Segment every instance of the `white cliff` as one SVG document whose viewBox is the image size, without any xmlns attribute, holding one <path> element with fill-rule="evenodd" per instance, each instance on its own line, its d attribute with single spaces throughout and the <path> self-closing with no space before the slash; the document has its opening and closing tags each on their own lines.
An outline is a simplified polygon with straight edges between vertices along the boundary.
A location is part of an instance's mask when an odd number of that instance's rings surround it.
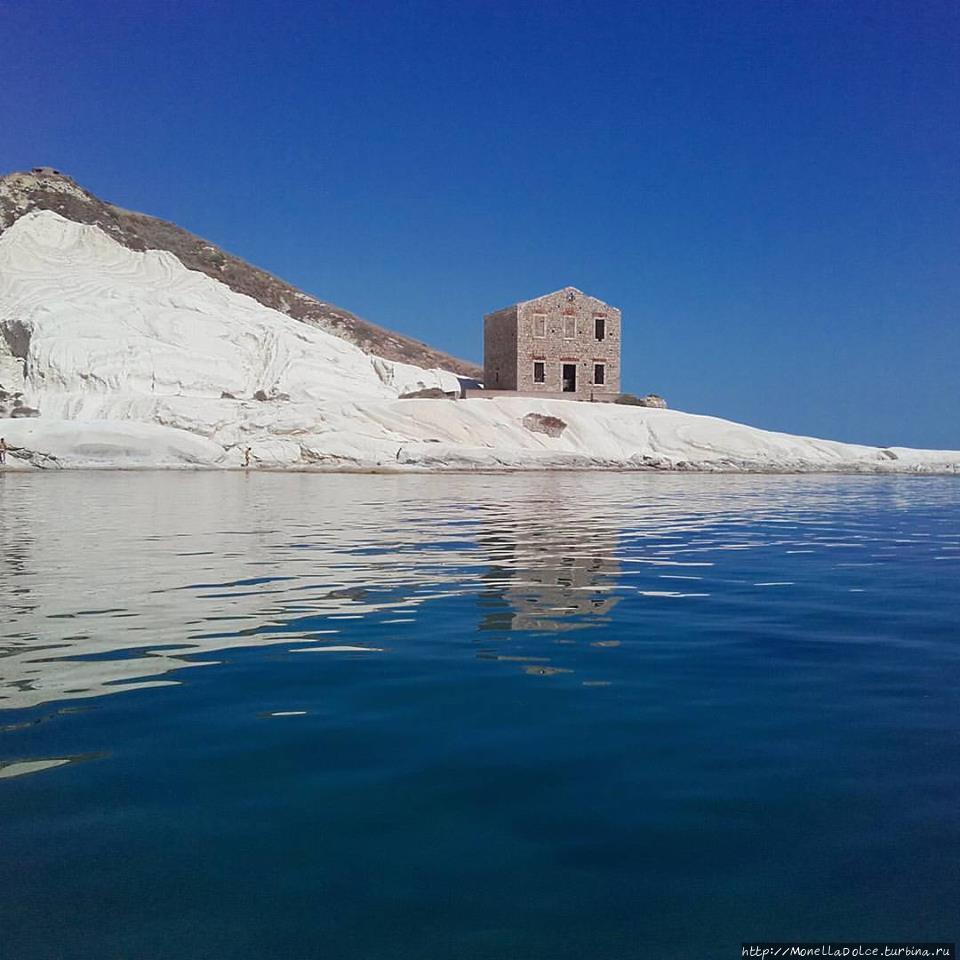
<svg viewBox="0 0 960 960">
<path fill-rule="evenodd" d="M 87 466 L 240 466 L 248 447 L 259 466 L 418 469 L 596 467 L 761 470 L 960 471 L 960 453 L 876 448 L 772 433 L 723 420 L 660 409 L 516 398 L 456 400 L 398 399 L 402 394 L 431 386 L 455 394 L 459 386 L 456 375 L 371 356 L 350 342 L 273 310 L 202 273 L 186 269 L 172 252 L 129 250 L 95 226 L 78 224 L 48 210 L 24 214 L 0 236 L 0 384 L 8 395 L 20 392 L 19 407 L 39 409 L 40 417 L 0 418 L 0 434 L 14 450 L 8 463 L 25 468 Z M 558 418 L 564 425 L 550 434 L 530 428 L 532 414 Z"/>
</svg>

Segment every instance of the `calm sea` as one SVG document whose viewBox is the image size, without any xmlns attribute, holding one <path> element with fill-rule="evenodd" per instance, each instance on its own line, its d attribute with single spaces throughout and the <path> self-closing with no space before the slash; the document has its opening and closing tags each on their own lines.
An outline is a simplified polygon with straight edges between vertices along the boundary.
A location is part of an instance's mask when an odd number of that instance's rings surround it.
<svg viewBox="0 0 960 960">
<path fill-rule="evenodd" d="M 164 473 L 63 473 L 0 477 L 0 958 L 328 958 L 332 960 L 595 960 L 735 958 L 749 940 L 955 940 L 960 924 L 960 478 L 764 477 L 603 474 L 396 476 Z"/>
</svg>

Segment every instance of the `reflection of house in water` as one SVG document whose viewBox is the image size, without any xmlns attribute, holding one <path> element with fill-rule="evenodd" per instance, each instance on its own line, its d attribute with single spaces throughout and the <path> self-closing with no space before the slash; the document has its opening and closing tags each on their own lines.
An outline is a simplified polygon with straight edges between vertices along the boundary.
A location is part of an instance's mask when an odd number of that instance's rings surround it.
<svg viewBox="0 0 960 960">
<path fill-rule="evenodd" d="M 490 552 L 490 568 L 482 575 L 487 587 L 480 592 L 478 602 L 484 612 L 479 629 L 491 631 L 529 630 L 552 631 L 591 627 L 607 622 L 609 613 L 621 598 L 613 592 L 622 569 L 616 556 L 617 536 L 611 531 L 601 532 L 557 517 L 553 523 L 546 517 L 534 523 L 528 520 L 510 526 L 504 525 L 480 541 Z"/>
</svg>

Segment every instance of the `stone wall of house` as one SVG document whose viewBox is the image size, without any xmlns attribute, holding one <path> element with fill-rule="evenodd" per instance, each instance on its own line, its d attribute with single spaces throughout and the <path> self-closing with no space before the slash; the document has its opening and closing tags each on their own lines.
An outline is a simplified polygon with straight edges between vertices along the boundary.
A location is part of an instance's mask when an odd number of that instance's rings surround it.
<svg viewBox="0 0 960 960">
<path fill-rule="evenodd" d="M 517 305 L 487 315 L 484 319 L 484 385 L 487 390 L 516 390 L 518 370 L 517 337 Z"/>
<path fill-rule="evenodd" d="M 564 392 L 569 400 L 620 394 L 621 370 L 621 314 L 619 310 L 573 288 L 566 289 L 517 305 L 517 384 L 515 389 L 528 393 L 549 393 Z M 576 391 L 563 391 L 562 373 L 564 364 L 576 364 Z M 534 382 L 536 362 L 544 363 L 544 383 Z M 602 340 L 596 339 L 596 322 L 599 318 L 604 321 L 604 336 Z M 595 383 L 595 366 L 603 365 L 604 383 Z"/>
</svg>

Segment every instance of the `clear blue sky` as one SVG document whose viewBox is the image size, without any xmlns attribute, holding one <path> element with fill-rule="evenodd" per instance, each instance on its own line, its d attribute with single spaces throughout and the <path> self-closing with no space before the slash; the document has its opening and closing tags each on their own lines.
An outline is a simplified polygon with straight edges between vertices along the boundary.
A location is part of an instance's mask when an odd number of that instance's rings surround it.
<svg viewBox="0 0 960 960">
<path fill-rule="evenodd" d="M 479 361 L 483 312 L 570 284 L 623 309 L 625 389 L 662 392 L 678 408 L 721 415 L 771 428 L 865 442 L 960 447 L 960 5 L 954 0 L 809 0 L 598 2 L 204 2 L 7 0 L 0 4 L 0 169 L 55 165 L 107 200 L 173 220 L 312 292 L 370 319 Z"/>
</svg>

